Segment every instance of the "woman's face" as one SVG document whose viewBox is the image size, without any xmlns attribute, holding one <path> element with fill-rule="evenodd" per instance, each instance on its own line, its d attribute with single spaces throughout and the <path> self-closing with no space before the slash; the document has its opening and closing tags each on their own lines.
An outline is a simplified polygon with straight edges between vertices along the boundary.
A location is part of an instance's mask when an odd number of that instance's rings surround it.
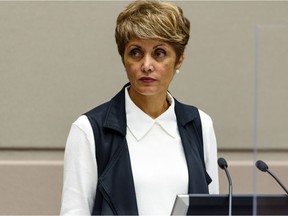
<svg viewBox="0 0 288 216">
<path fill-rule="evenodd" d="M 149 95 L 166 94 L 170 83 L 175 75 L 175 71 L 181 67 L 184 57 L 182 55 L 176 64 L 176 53 L 173 47 L 169 43 L 153 40 L 149 40 L 133 39 L 126 45 L 124 54 L 123 61 L 127 74 L 129 80 L 131 84 L 130 90 L 134 91 L 139 94 L 147 96 Z"/>
</svg>

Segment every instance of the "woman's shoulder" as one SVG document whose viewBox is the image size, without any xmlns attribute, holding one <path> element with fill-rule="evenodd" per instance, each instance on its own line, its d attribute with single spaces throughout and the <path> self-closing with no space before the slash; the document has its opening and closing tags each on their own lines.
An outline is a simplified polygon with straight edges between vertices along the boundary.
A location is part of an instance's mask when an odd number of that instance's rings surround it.
<svg viewBox="0 0 288 216">
<path fill-rule="evenodd" d="M 189 113 L 194 112 L 192 113 L 198 112 L 202 123 L 204 122 L 205 123 L 212 123 L 212 120 L 209 114 L 208 114 L 196 106 L 194 105 L 185 104 L 180 102 L 175 99 L 174 98 L 175 102 L 175 105 L 180 109 L 183 114 L 183 112 L 185 113 Z"/>
<path fill-rule="evenodd" d="M 202 125 L 212 125 L 213 123 L 212 118 L 205 112 L 200 109 L 198 109 Z"/>
<path fill-rule="evenodd" d="M 73 122 L 72 127 L 76 127 L 82 130 L 83 131 L 88 131 L 92 128 L 91 127 L 90 123 L 86 115 L 81 115 Z"/>
<path fill-rule="evenodd" d="M 109 105 L 109 102 L 105 102 L 105 103 L 99 105 L 91 109 L 82 115 L 88 116 L 95 115 L 103 114 L 102 113 L 106 111 Z"/>
<path fill-rule="evenodd" d="M 199 114 L 202 120 L 203 119 L 208 121 L 212 121 L 212 120 L 209 114 L 208 114 L 202 110 L 198 108 Z"/>
</svg>

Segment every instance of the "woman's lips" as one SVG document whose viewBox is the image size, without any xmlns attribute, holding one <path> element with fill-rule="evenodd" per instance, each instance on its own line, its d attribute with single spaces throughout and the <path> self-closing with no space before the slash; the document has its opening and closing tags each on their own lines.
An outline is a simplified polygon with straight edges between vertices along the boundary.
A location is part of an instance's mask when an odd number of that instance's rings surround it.
<svg viewBox="0 0 288 216">
<path fill-rule="evenodd" d="M 139 81 L 141 81 L 145 83 L 151 83 L 157 80 L 150 77 L 143 77 L 139 79 L 141 80 Z"/>
</svg>

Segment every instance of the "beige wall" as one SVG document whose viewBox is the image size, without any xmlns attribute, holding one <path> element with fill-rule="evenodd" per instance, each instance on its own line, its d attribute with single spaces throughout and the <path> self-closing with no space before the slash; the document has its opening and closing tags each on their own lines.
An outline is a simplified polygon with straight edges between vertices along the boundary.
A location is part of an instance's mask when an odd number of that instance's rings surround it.
<svg viewBox="0 0 288 216">
<path fill-rule="evenodd" d="M 0 119 L 0 181 L 1 185 L 0 214 L 57 214 L 59 210 L 62 179 L 63 152 L 67 135 L 71 124 L 80 114 L 109 99 L 118 91 L 127 80 L 114 40 L 114 31 L 116 15 L 129 3 L 126 1 L 0 1 Z M 258 179 L 252 167 L 256 159 L 268 160 L 270 166 L 287 186 L 288 160 L 288 148 L 287 139 L 288 119 L 286 112 L 288 105 L 287 97 L 288 63 L 288 1 L 177 1 L 191 22 L 191 39 L 186 51 L 185 61 L 180 74 L 176 76 L 170 90 L 178 100 L 195 105 L 209 114 L 213 118 L 219 147 L 219 155 L 227 159 L 233 176 L 235 193 L 282 193 L 270 177 L 256 171 Z M 226 193 L 226 180 L 221 173 L 221 192 Z"/>
</svg>

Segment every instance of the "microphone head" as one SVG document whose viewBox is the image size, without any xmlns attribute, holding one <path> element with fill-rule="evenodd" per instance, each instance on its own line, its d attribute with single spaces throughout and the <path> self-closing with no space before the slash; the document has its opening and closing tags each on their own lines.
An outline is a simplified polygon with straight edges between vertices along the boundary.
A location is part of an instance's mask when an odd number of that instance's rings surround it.
<svg viewBox="0 0 288 216">
<path fill-rule="evenodd" d="M 258 160 L 255 164 L 257 168 L 263 172 L 266 172 L 269 168 L 267 164 L 261 160 Z"/>
<path fill-rule="evenodd" d="M 224 169 L 228 167 L 227 161 L 223 158 L 221 156 L 218 160 L 218 164 L 221 169 Z"/>
</svg>

